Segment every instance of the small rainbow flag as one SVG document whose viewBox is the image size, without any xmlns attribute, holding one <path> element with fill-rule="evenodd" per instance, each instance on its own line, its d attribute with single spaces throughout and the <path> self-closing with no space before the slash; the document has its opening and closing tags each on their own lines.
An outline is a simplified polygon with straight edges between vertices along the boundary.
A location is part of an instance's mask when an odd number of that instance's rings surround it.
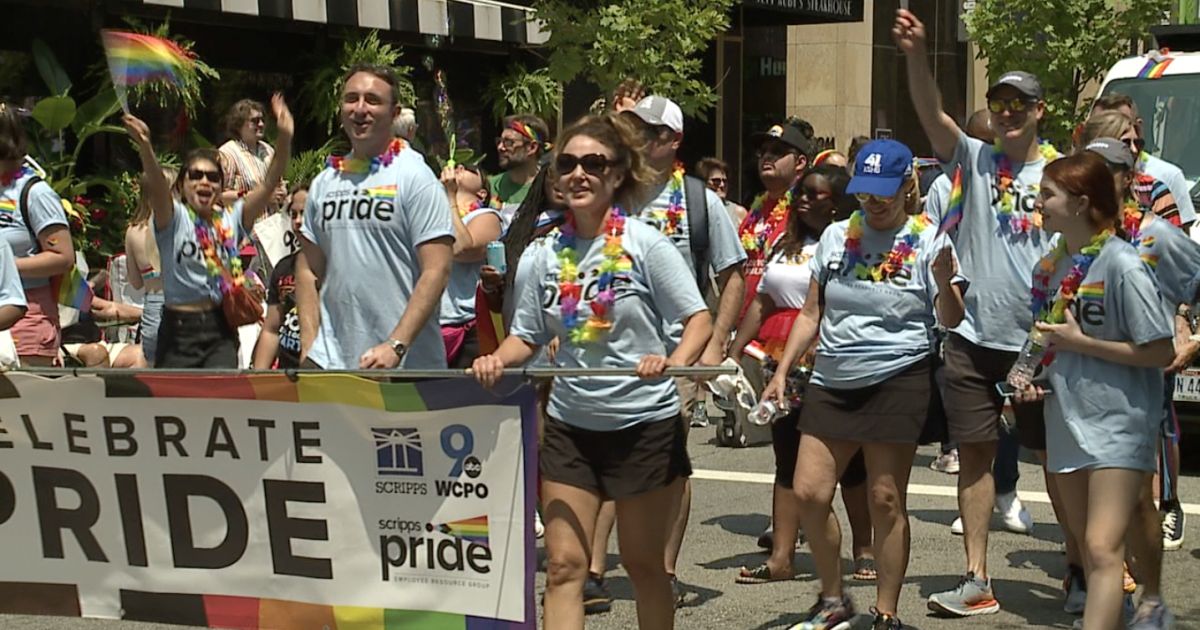
<svg viewBox="0 0 1200 630">
<path fill-rule="evenodd" d="M 1165 71 L 1175 58 L 1172 57 L 1150 57 L 1138 74 L 1138 78 L 1153 79 L 1157 79 L 1162 77 Z"/>
<path fill-rule="evenodd" d="M 1081 285 L 1076 294 L 1081 298 L 1091 300 L 1099 300 L 1103 299 L 1105 291 L 1105 284 L 1103 280 L 1095 283 L 1085 284 Z"/>
<path fill-rule="evenodd" d="M 950 231 L 960 223 L 963 217 L 964 197 L 962 179 L 962 169 L 960 165 L 955 170 L 952 180 L 952 186 L 950 195 L 948 201 L 948 206 L 941 220 L 938 231 L 937 236 L 940 236 Z"/>
<path fill-rule="evenodd" d="M 485 546 L 489 546 L 489 537 L 488 517 L 484 515 L 447 523 L 437 526 L 440 532 L 454 537 Z"/>
<path fill-rule="evenodd" d="M 7 214 L 11 214 L 15 213 L 17 205 L 15 201 L 10 199 L 0 199 L 0 212 Z"/>
<path fill-rule="evenodd" d="M 125 91 L 128 87 L 151 81 L 163 81 L 179 85 L 182 80 L 180 70 L 192 66 L 192 58 L 174 42 L 150 35 L 114 30 L 102 30 L 101 37 L 113 84 L 124 110 L 129 111 Z"/>
<path fill-rule="evenodd" d="M 396 185 L 391 185 L 387 186 L 382 186 L 364 189 L 363 193 L 368 197 L 374 199 L 394 199 L 397 193 L 397 189 Z"/>
<path fill-rule="evenodd" d="M 51 279 L 52 289 L 58 297 L 59 304 L 73 308 L 81 313 L 90 311 L 94 295 L 93 291 L 84 274 L 80 272 L 79 267 L 73 267 L 70 271 Z"/>
</svg>

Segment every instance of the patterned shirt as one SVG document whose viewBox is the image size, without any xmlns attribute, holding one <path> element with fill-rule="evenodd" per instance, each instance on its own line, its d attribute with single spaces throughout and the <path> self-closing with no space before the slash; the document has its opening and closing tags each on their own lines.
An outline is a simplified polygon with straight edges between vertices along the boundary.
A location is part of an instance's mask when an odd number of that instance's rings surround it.
<svg viewBox="0 0 1200 630">
<path fill-rule="evenodd" d="M 244 143 L 238 140 L 229 140 L 219 148 L 220 161 L 224 176 L 224 190 L 233 190 L 244 196 L 265 179 L 267 167 L 274 155 L 273 147 L 259 140 L 253 153 Z"/>
</svg>

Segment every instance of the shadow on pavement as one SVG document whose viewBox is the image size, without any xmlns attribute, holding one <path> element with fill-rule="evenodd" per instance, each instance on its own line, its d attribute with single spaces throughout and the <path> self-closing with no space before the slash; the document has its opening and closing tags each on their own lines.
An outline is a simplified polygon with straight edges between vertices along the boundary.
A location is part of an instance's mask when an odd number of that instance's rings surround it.
<svg viewBox="0 0 1200 630">
<path fill-rule="evenodd" d="M 910 519 L 916 519 L 928 523 L 940 525 L 944 526 L 948 528 L 959 514 L 957 509 L 910 509 L 909 512 Z"/>
<path fill-rule="evenodd" d="M 1061 579 L 1065 577 L 1066 561 L 1065 555 L 1060 550 L 1018 550 L 1010 552 L 1006 555 L 1010 567 L 1021 569 L 1039 569 L 1053 579 Z"/>
<path fill-rule="evenodd" d="M 738 514 L 722 515 L 703 521 L 702 525 L 716 525 L 730 533 L 752 537 L 756 540 L 761 533 L 765 530 L 770 523 L 769 515 L 755 513 L 753 514 Z"/>
</svg>

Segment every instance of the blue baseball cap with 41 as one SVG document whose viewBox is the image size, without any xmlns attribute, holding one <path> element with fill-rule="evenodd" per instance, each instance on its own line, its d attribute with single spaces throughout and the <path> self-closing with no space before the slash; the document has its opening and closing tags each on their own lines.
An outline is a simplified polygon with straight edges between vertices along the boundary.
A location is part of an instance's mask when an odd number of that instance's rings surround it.
<svg viewBox="0 0 1200 630">
<path fill-rule="evenodd" d="M 856 157 L 853 176 L 846 190 L 848 194 L 864 193 L 887 197 L 895 196 L 906 179 L 911 178 L 913 166 L 913 154 L 907 146 L 895 140 L 886 139 L 872 141 L 861 148 Z"/>
</svg>

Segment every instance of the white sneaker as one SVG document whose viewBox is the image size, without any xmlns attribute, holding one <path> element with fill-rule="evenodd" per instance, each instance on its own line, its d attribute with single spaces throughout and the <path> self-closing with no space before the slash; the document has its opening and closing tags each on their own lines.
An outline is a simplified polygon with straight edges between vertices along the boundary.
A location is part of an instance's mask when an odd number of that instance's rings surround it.
<svg viewBox="0 0 1200 630">
<path fill-rule="evenodd" d="M 535 537 L 539 539 L 543 538 L 545 533 L 545 527 L 539 512 L 535 509 L 535 519 L 534 523 Z"/>
<path fill-rule="evenodd" d="M 1001 514 L 1005 529 L 1011 532 L 1023 534 L 1028 534 L 1032 532 L 1033 524 L 1032 518 L 1020 500 L 1015 491 L 995 496 L 995 510 Z"/>
<path fill-rule="evenodd" d="M 950 529 L 952 534 L 957 535 L 963 535 L 964 532 L 963 527 L 963 522 L 961 516 L 960 516 L 955 519 L 951 525 Z"/>
</svg>

